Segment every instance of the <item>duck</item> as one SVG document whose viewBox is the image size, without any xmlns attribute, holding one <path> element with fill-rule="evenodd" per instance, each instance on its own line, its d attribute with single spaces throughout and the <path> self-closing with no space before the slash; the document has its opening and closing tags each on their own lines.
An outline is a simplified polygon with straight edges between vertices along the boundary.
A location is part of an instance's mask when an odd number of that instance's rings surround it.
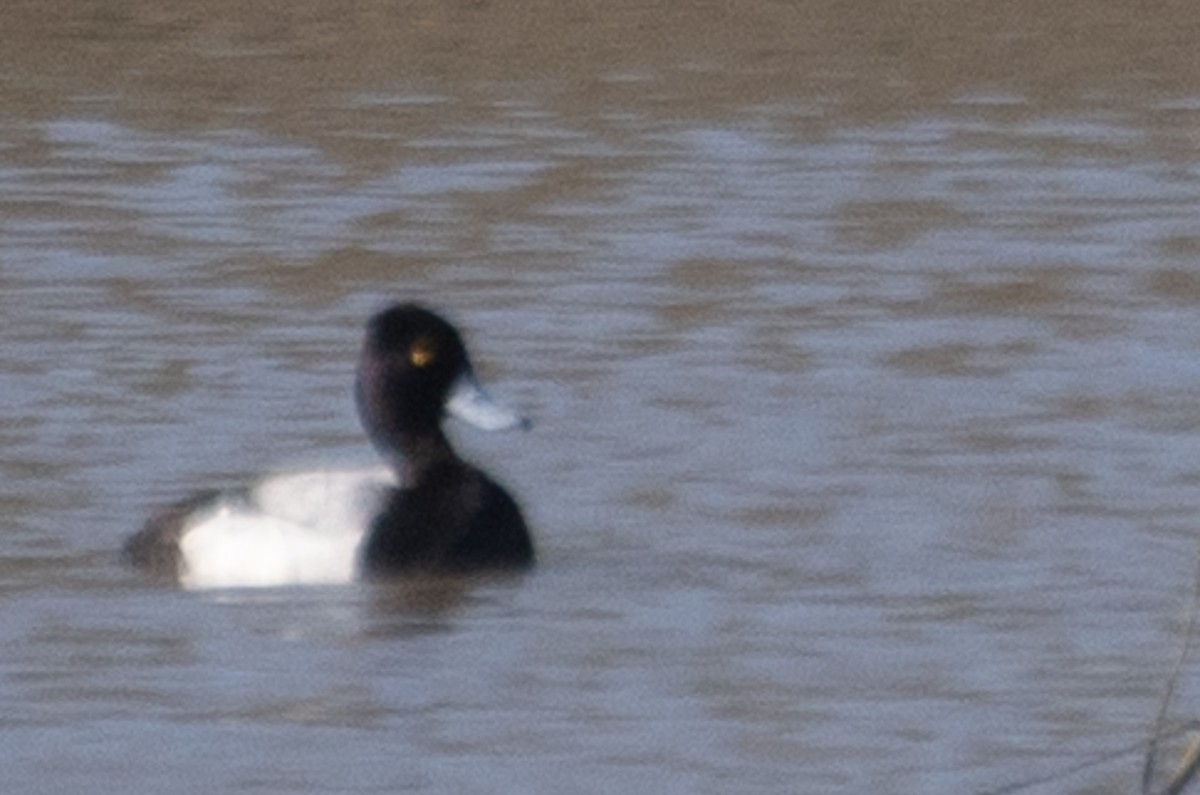
<svg viewBox="0 0 1200 795">
<path fill-rule="evenodd" d="M 154 514 L 122 547 L 126 561 L 154 578 L 190 589 L 349 583 L 358 580 L 384 580 L 419 573 L 454 575 L 531 568 L 536 558 L 532 537 L 517 501 L 500 483 L 456 453 L 442 426 L 447 414 L 485 430 L 528 429 L 529 420 L 493 399 L 477 379 L 460 331 L 435 311 L 417 302 L 394 303 L 369 319 L 358 361 L 354 392 L 359 418 L 381 461 L 372 467 L 280 472 L 232 490 L 202 490 Z"/>
</svg>

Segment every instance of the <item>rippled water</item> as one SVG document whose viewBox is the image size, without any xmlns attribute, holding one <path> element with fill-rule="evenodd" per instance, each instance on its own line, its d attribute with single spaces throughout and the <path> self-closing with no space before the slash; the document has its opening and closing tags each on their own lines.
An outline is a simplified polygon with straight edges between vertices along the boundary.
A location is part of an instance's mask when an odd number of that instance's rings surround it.
<svg viewBox="0 0 1200 795">
<path fill-rule="evenodd" d="M 223 109 L 218 122 L 153 116 L 142 99 L 68 78 L 52 109 L 31 104 L 0 122 L 0 374 L 7 413 L 0 428 L 2 764 L 10 792 L 818 792 L 979 793 L 1051 776 L 1021 792 L 1129 792 L 1179 643 L 1194 565 L 1200 478 L 1200 277 L 1199 93 L 1046 104 L 1032 92 L 968 85 L 947 100 L 882 115 L 846 111 L 847 97 L 796 88 L 680 112 L 680 87 L 649 69 L 594 74 L 595 104 L 512 74 L 391 91 L 348 77 L 305 114 L 273 116 L 262 97 L 227 104 L 185 82 L 180 89 Z M 393 297 L 415 297 L 443 308 L 464 326 L 493 390 L 535 417 L 532 433 L 489 436 L 456 428 L 458 442 L 519 494 L 540 543 L 542 567 L 518 580 L 185 594 L 152 586 L 119 564 L 115 551 L 152 509 L 197 487 L 231 485 L 275 466 L 369 460 L 349 394 L 362 320 Z M 1194 671 L 1184 666 L 1172 727 L 1200 711 Z M 80 48 L 116 35 L 99 16 L 77 31 Z"/>
</svg>

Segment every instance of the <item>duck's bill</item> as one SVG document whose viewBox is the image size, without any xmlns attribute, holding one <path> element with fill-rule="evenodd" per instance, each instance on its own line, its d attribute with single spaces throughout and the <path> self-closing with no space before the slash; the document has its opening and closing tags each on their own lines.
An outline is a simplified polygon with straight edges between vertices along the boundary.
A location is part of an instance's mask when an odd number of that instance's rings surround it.
<svg viewBox="0 0 1200 795">
<path fill-rule="evenodd" d="M 453 387 L 446 408 L 452 416 L 483 430 L 493 431 L 519 428 L 526 431 L 531 425 L 530 420 L 493 399 L 470 372 L 460 375 Z"/>
</svg>

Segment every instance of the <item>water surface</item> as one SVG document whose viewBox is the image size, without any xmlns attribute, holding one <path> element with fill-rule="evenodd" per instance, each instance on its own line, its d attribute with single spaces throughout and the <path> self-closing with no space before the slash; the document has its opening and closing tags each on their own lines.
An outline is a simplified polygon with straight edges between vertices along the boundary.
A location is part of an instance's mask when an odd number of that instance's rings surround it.
<svg viewBox="0 0 1200 795">
<path fill-rule="evenodd" d="M 1026 792 L 1129 792 L 1180 640 L 1197 548 L 1200 358 L 1197 127 L 1200 91 L 1178 15 L 1131 20 L 1114 3 L 988 18 L 977 3 L 926 3 L 920 19 L 868 3 L 747 4 L 741 16 L 630 5 L 519 10 L 472 4 L 357 4 L 352 12 L 304 1 L 272 18 L 219 2 L 186 14 L 136 1 L 22 8 L 4 34 L 10 111 L 0 124 L 0 383 L 4 396 L 0 560 L 3 774 L 11 792 L 662 792 L 987 792 L 1049 776 Z M 120 565 L 115 551 L 151 510 L 196 488 L 237 484 L 278 466 L 371 460 L 350 399 L 361 322 L 391 298 L 431 302 L 461 322 L 492 389 L 536 418 L 532 433 L 490 436 L 455 428 L 457 442 L 519 494 L 541 546 L 541 568 L 520 579 L 194 594 L 154 587 Z M 1193 668 L 1185 666 L 1171 726 L 1200 711 Z"/>
</svg>

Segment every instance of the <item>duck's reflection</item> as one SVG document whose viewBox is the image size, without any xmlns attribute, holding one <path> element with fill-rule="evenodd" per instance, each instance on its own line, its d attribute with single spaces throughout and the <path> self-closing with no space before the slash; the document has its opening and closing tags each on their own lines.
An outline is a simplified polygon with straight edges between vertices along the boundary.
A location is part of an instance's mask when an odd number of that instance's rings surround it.
<svg viewBox="0 0 1200 795">
<path fill-rule="evenodd" d="M 423 574 L 370 584 L 366 605 L 365 634 L 370 637 L 399 637 L 430 634 L 452 631 L 466 613 L 495 601 L 501 593 L 513 589 L 524 576 L 520 573 L 488 573 L 465 576 Z"/>
</svg>

